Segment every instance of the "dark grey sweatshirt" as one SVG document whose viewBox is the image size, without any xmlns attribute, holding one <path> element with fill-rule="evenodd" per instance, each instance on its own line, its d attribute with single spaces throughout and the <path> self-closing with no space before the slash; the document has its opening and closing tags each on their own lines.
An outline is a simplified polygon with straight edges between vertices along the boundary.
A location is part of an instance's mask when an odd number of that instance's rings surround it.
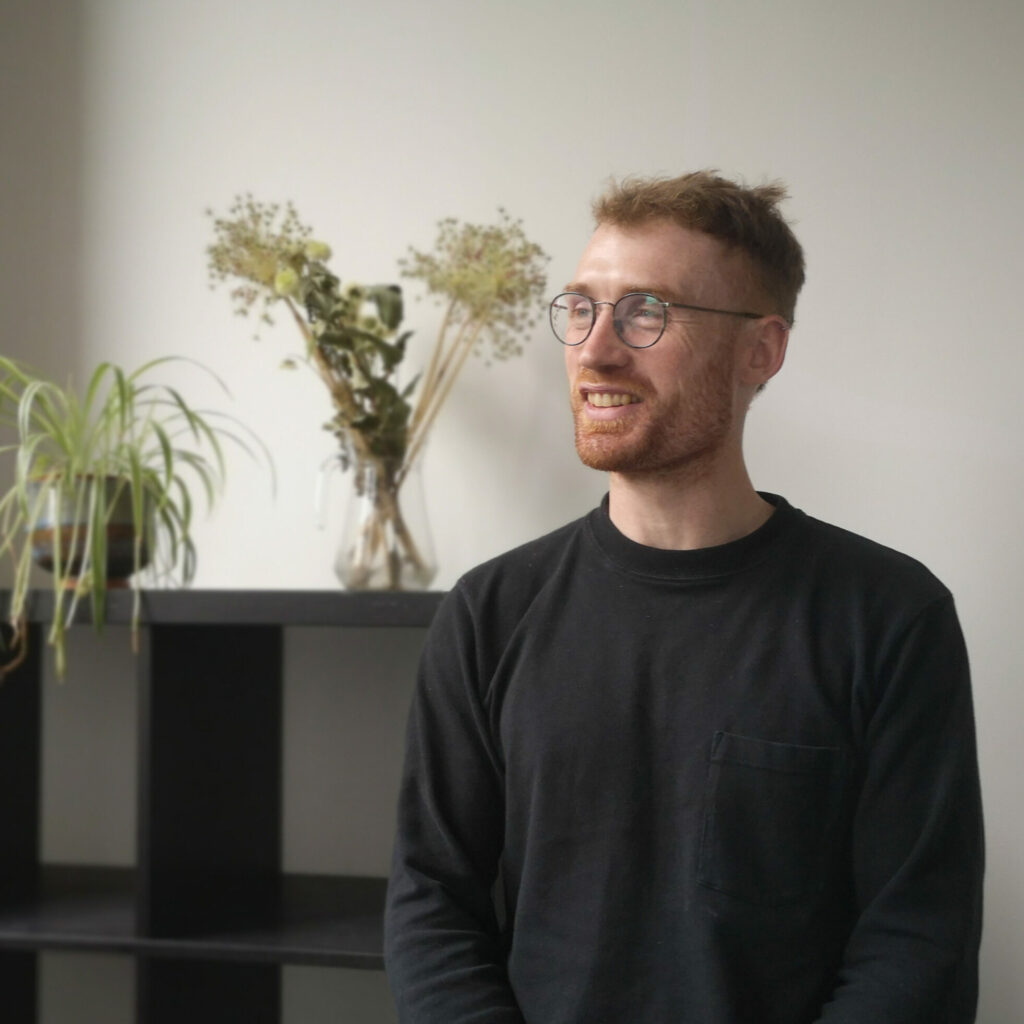
<svg viewBox="0 0 1024 1024">
<path fill-rule="evenodd" d="M 975 1013 L 983 860 L 981 811 L 967 658 L 951 595 L 915 560 L 802 514 L 779 497 L 764 495 L 777 509 L 762 529 L 734 543 L 693 551 L 664 551 L 638 545 L 617 532 L 604 506 L 578 521 L 473 570 L 446 596 L 427 641 L 411 714 L 386 919 L 386 965 L 402 1024 L 969 1024 Z"/>
</svg>

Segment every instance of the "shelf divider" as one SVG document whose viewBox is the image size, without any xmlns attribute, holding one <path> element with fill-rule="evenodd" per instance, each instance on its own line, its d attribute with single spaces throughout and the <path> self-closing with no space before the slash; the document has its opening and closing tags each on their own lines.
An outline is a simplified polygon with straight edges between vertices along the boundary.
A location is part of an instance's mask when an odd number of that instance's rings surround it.
<svg viewBox="0 0 1024 1024">
<path fill-rule="evenodd" d="M 149 625 L 140 667 L 138 928 L 146 940 L 185 938 L 217 930 L 251 928 L 276 922 L 280 916 L 281 782 L 282 628 L 275 625 Z M 280 966 L 141 956 L 136 968 L 138 1024 L 166 1024 L 187 1020 L 195 1024 L 227 1020 L 277 1024 L 280 1014 Z"/>
<path fill-rule="evenodd" d="M 281 1009 L 280 969 L 275 966 L 209 962 L 198 960 L 172 960 L 140 958 L 136 976 L 136 1019 L 141 1024 L 221 1024 L 225 1022 L 244 1022 L 248 1024 L 279 1024 Z"/>
<path fill-rule="evenodd" d="M 0 850 L 0 907 L 33 896 L 38 882 L 41 739 L 41 626 L 33 624 L 28 627 L 26 659 L 0 683 Z M 5 629 L 3 657 L 10 658 L 10 631 Z"/>
<path fill-rule="evenodd" d="M 203 932 L 268 924 L 279 917 L 281 850 L 281 774 L 282 630 L 275 626 L 152 625 L 147 629 L 140 665 L 139 927 L 144 936 L 158 938 L 184 937 Z"/>
<path fill-rule="evenodd" d="M 28 645 L 25 660 L 0 682 L 0 856 L 0 909 L 5 910 L 34 900 L 38 889 L 41 725 L 41 626 L 34 624 L 28 627 L 26 639 Z M 34 951 L 3 949 L 0 953 L 0 991 L 3 995 L 3 1019 L 11 1024 L 35 1024 L 37 1011 L 37 957 Z M 2 657 L 10 658 L 10 631 L 5 629 Z"/>
<path fill-rule="evenodd" d="M 0 954 L 0 990 L 3 1002 L 3 1020 L 9 1024 L 36 1024 L 37 1006 L 36 954 L 31 952 L 19 952 L 3 950 Z"/>
</svg>

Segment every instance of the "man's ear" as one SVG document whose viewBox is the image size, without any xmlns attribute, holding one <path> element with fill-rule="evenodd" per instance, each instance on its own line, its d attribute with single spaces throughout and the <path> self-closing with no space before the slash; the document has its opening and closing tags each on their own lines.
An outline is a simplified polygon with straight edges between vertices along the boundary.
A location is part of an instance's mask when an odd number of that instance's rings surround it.
<svg viewBox="0 0 1024 1024">
<path fill-rule="evenodd" d="M 780 316 L 771 316 L 755 322 L 750 325 L 740 346 L 738 368 L 740 379 L 743 383 L 759 387 L 772 378 L 782 367 L 786 353 L 790 327 Z"/>
</svg>

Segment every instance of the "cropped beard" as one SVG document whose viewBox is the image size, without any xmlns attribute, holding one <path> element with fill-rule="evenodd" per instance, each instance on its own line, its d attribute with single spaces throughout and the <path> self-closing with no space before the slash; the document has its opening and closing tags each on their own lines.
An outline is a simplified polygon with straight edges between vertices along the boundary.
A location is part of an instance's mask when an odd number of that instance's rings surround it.
<svg viewBox="0 0 1024 1024">
<path fill-rule="evenodd" d="M 588 422 L 579 392 L 573 391 L 574 432 L 577 454 L 584 465 L 600 471 L 633 474 L 672 473 L 684 467 L 699 474 L 713 463 L 729 438 L 734 423 L 731 366 L 725 358 L 708 365 L 683 392 L 664 407 L 653 409 L 646 423 L 629 424 L 618 420 Z M 642 404 L 656 406 L 656 399 L 648 396 Z"/>
</svg>

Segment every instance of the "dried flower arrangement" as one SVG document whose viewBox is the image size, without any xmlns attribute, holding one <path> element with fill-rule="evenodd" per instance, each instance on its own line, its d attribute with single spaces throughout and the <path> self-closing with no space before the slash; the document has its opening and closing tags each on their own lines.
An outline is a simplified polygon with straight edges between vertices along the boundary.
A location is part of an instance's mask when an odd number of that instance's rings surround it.
<svg viewBox="0 0 1024 1024">
<path fill-rule="evenodd" d="M 294 206 L 261 203 L 249 195 L 237 197 L 225 217 L 211 215 L 216 240 L 207 248 L 211 284 L 233 281 L 231 295 L 237 312 L 246 316 L 256 310 L 263 323 L 273 323 L 273 305 L 282 302 L 303 336 L 306 359 L 328 389 L 334 412 L 328 426 L 338 440 L 344 465 L 355 465 L 357 489 L 373 488 L 374 515 L 369 516 L 352 555 L 348 585 L 354 588 L 424 586 L 432 575 L 404 521 L 398 498 L 400 485 L 414 463 L 469 354 L 486 348 L 498 361 L 521 353 L 521 341 L 541 305 L 546 283 L 544 251 L 526 237 L 521 224 L 500 209 L 498 224 L 478 225 L 443 219 L 432 252 L 410 251 L 400 265 L 402 277 L 419 281 L 445 306 L 440 328 L 424 372 L 400 389 L 396 376 L 412 332 L 401 330 L 404 315 L 402 289 L 396 284 L 372 285 L 345 283 L 327 267 L 332 252 L 300 219 Z"/>
</svg>

